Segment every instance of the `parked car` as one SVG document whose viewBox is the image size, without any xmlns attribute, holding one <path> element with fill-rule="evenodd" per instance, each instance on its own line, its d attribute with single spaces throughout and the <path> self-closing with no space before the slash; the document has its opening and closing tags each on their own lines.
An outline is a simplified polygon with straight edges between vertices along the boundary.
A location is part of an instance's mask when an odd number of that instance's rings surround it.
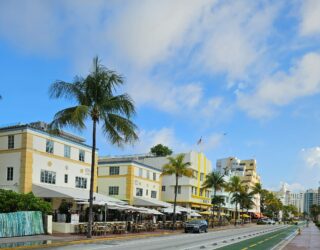
<svg viewBox="0 0 320 250">
<path fill-rule="evenodd" d="M 267 218 L 261 218 L 263 219 L 259 219 L 257 222 L 257 224 L 261 225 L 270 224 L 275 225 L 276 222 L 274 220 Z"/>
<path fill-rule="evenodd" d="M 194 221 L 187 222 L 185 225 L 185 233 L 191 232 L 194 233 L 200 233 L 204 232 L 207 233 L 208 231 L 208 226 L 207 221 L 203 220 L 192 220 Z"/>
</svg>

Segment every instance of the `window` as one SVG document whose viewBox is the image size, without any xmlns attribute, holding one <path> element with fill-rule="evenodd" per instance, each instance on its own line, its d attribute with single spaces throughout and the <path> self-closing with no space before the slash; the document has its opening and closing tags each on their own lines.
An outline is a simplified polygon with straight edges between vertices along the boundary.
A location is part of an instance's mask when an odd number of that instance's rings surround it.
<svg viewBox="0 0 320 250">
<path fill-rule="evenodd" d="M 203 181 L 204 179 L 204 174 L 202 172 L 200 175 L 200 181 Z"/>
<path fill-rule="evenodd" d="M 86 189 L 87 187 L 87 178 L 80 177 L 76 177 L 75 182 L 75 187 L 78 188 L 82 188 Z"/>
<path fill-rule="evenodd" d="M 151 191 L 151 198 L 157 198 L 157 192 L 155 191 Z"/>
<path fill-rule="evenodd" d="M 46 143 L 46 152 L 52 154 L 53 154 L 54 148 L 54 142 L 51 140 L 47 140 Z"/>
<path fill-rule="evenodd" d="M 162 191 L 165 192 L 166 190 L 166 186 L 162 186 Z"/>
<path fill-rule="evenodd" d="M 109 175 L 119 175 L 119 166 L 110 166 L 109 171 Z"/>
<path fill-rule="evenodd" d="M 53 171 L 41 170 L 40 182 L 52 184 L 55 184 L 56 182 L 56 172 Z"/>
<path fill-rule="evenodd" d="M 79 161 L 80 161 L 84 162 L 85 160 L 85 151 L 83 150 L 79 150 Z"/>
<path fill-rule="evenodd" d="M 68 183 L 68 174 L 65 174 L 64 177 L 64 183 Z"/>
<path fill-rule="evenodd" d="M 110 186 L 109 189 L 109 195 L 119 195 L 119 187 L 117 186 Z"/>
<path fill-rule="evenodd" d="M 181 194 L 181 186 L 178 186 L 177 193 L 177 194 Z M 174 189 L 175 191 L 176 186 Z"/>
<path fill-rule="evenodd" d="M 8 138 L 8 149 L 13 149 L 14 147 L 14 135 L 9 135 Z"/>
<path fill-rule="evenodd" d="M 7 181 L 12 181 L 13 179 L 13 167 L 7 167 Z"/>
<path fill-rule="evenodd" d="M 200 188 L 200 196 L 203 196 L 203 190 L 204 189 Z"/>
<path fill-rule="evenodd" d="M 147 179 L 150 179 L 150 171 L 147 171 Z"/>
<path fill-rule="evenodd" d="M 143 194 L 143 189 L 141 188 L 136 188 L 136 196 L 142 196 Z"/>
<path fill-rule="evenodd" d="M 153 180 L 156 181 L 156 173 L 153 173 Z"/>
<path fill-rule="evenodd" d="M 139 169 L 139 176 L 142 177 L 143 173 L 143 171 L 140 167 Z"/>
<path fill-rule="evenodd" d="M 64 145 L 64 157 L 69 158 L 70 158 L 71 147 L 67 145 Z"/>
<path fill-rule="evenodd" d="M 146 189 L 146 196 L 148 196 L 148 189 Z"/>
</svg>

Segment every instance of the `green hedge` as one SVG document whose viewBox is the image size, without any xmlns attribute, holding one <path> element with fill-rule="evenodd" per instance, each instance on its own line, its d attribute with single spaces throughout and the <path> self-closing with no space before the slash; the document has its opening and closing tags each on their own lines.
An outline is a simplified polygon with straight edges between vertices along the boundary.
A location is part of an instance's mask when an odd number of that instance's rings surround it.
<svg viewBox="0 0 320 250">
<path fill-rule="evenodd" d="M 0 213 L 5 213 L 23 211 L 40 211 L 45 214 L 49 214 L 52 213 L 52 207 L 50 203 L 43 200 L 43 199 L 35 197 L 33 193 L 23 194 L 18 193 L 10 190 L 6 190 L 0 189 Z"/>
</svg>

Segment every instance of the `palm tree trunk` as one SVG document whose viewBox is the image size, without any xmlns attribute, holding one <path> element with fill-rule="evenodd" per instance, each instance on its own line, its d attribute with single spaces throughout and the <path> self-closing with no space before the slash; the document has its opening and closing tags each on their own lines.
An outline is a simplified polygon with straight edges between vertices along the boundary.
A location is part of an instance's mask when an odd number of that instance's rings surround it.
<svg viewBox="0 0 320 250">
<path fill-rule="evenodd" d="M 92 140 L 92 150 L 91 169 L 90 185 L 89 204 L 89 210 L 88 227 L 87 238 L 91 238 L 92 236 L 92 232 L 93 216 L 92 212 L 93 204 L 93 195 L 94 183 L 95 165 L 95 160 L 96 142 L 96 121 L 97 120 L 93 119 L 93 123 Z"/>
<path fill-rule="evenodd" d="M 175 193 L 174 202 L 173 217 L 173 229 L 175 229 L 176 217 L 176 204 L 177 200 L 178 186 L 178 174 L 176 174 L 176 178 Z"/>
<path fill-rule="evenodd" d="M 214 228 L 214 204 L 212 204 L 212 228 Z M 214 187 L 214 200 L 216 197 L 216 190 Z"/>
<path fill-rule="evenodd" d="M 237 222 L 237 217 L 238 211 L 237 207 L 238 203 L 236 201 L 235 206 L 235 217 L 234 226 L 236 226 Z"/>
</svg>

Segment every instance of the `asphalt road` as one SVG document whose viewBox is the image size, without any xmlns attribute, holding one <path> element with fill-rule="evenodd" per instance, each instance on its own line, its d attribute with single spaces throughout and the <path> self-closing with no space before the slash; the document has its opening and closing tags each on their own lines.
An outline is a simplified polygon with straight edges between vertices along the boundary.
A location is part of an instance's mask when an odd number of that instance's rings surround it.
<svg viewBox="0 0 320 250">
<path fill-rule="evenodd" d="M 247 228 L 241 228 L 241 226 L 235 229 L 231 229 L 219 231 L 215 231 L 201 234 L 183 234 L 148 238 L 142 239 L 120 240 L 108 241 L 86 244 L 80 244 L 61 247 L 56 247 L 53 249 L 62 250 L 114 250 L 126 250 L 130 249 L 147 250 L 186 250 L 209 249 L 217 249 L 227 244 L 234 243 L 241 240 L 258 237 L 264 234 L 269 234 L 272 232 L 286 228 L 286 226 L 280 225 L 260 225 Z M 50 247 L 45 249 L 51 249 Z"/>
</svg>

